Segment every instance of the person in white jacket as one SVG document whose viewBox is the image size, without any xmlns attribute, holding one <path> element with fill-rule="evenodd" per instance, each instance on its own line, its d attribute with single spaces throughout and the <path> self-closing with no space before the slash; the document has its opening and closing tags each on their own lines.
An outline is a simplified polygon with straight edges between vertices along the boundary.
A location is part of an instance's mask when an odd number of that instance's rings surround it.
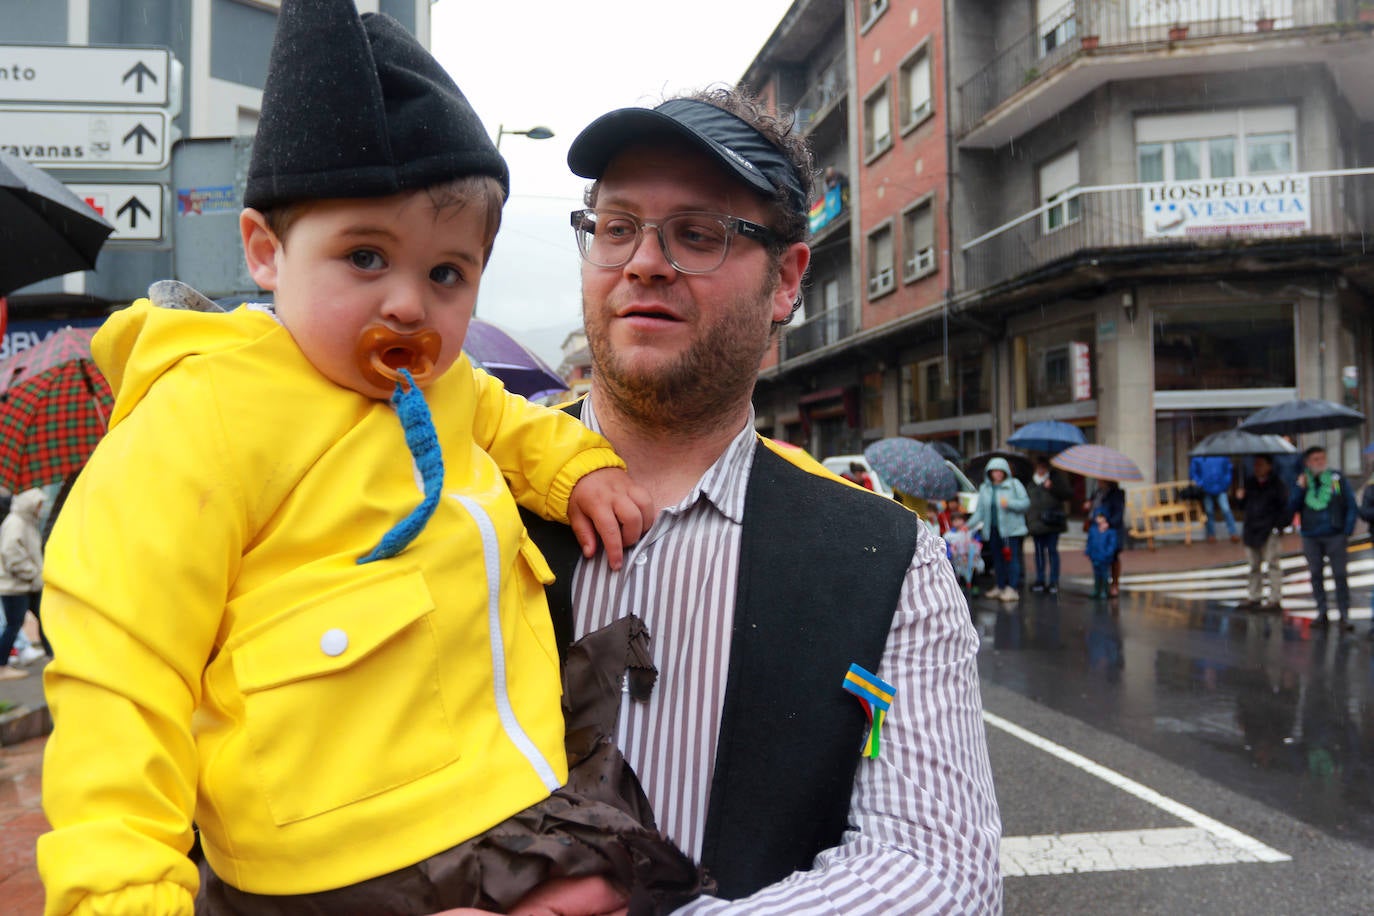
<svg viewBox="0 0 1374 916">
<path fill-rule="evenodd" d="M 28 489 L 14 497 L 8 514 L 0 525 L 0 600 L 3 604 L 5 626 L 0 636 L 0 679 L 15 679 L 27 676 L 29 672 L 5 665 L 28 612 L 38 618 L 43 578 L 43 551 L 39 521 L 45 502 L 45 493 L 39 489 Z M 40 633 L 45 651 L 51 656 L 52 650 L 42 630 L 40 621 Z"/>
</svg>

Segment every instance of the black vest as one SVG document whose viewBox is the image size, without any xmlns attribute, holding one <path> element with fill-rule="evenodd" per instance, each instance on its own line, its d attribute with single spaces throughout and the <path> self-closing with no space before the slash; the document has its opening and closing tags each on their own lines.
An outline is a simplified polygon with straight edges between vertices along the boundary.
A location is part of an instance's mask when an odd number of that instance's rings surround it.
<svg viewBox="0 0 1374 916">
<path fill-rule="evenodd" d="M 920 528 L 915 515 L 895 503 L 799 468 L 760 442 L 756 447 L 746 498 L 729 672 L 701 861 L 727 900 L 746 896 L 799 870 L 808 870 L 819 851 L 839 845 L 848 823 L 851 788 L 868 722 L 858 701 L 840 687 L 851 662 L 877 673 Z M 571 578 L 579 553 L 568 528 L 526 515 L 527 525 L 559 579 L 547 592 L 561 651 L 572 637 Z"/>
</svg>

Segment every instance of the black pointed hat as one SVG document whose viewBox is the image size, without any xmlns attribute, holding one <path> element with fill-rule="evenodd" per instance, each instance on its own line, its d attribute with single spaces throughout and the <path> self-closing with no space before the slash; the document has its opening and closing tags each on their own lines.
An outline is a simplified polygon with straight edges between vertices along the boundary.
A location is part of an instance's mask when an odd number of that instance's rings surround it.
<svg viewBox="0 0 1374 916">
<path fill-rule="evenodd" d="M 384 196 L 470 175 L 494 176 L 508 194 L 510 176 L 505 163 L 463 93 L 433 57 L 397 21 L 383 14 L 358 14 L 353 0 L 282 0 L 244 198 L 245 206 L 261 210 L 300 200 Z"/>
</svg>

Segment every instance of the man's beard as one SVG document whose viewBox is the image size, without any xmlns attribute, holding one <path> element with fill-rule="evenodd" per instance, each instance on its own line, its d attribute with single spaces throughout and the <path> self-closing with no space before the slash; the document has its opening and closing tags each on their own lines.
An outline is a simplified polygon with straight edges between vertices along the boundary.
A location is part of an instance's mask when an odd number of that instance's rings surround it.
<svg viewBox="0 0 1374 916">
<path fill-rule="evenodd" d="M 620 360 L 609 339 L 609 318 L 600 324 L 586 322 L 588 344 L 592 357 L 594 384 L 616 411 L 645 431 L 684 434 L 702 432 L 734 419 L 733 412 L 750 397 L 769 338 L 771 319 L 765 307 L 775 288 L 775 278 L 770 276 L 764 287 L 725 306 L 722 316 L 677 356 L 648 368 L 630 367 Z"/>
</svg>

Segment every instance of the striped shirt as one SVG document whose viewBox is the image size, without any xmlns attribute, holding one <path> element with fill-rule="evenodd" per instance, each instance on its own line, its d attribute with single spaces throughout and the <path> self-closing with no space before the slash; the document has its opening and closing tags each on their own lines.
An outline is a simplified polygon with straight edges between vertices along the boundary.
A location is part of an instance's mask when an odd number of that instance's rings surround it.
<svg viewBox="0 0 1374 916">
<path fill-rule="evenodd" d="M 735 903 L 705 897 L 678 912 L 786 914 L 995 913 L 1002 909 L 998 855 L 1000 824 L 982 724 L 976 662 L 978 644 L 966 605 L 938 539 L 922 534 L 908 570 L 878 675 L 896 686 L 896 696 L 883 729 L 881 758 L 861 761 L 850 798 L 851 827 L 840 846 L 820 853 L 813 867 Z M 571 586 L 577 636 L 600 628 L 628 613 L 638 614 L 648 627 L 659 678 L 647 702 L 624 698 L 616 739 L 652 803 L 660 828 L 692 856 L 700 858 L 728 669 L 745 496 L 756 441 L 751 415 L 747 424 L 679 505 L 664 508 L 617 572 L 609 570 L 602 553 L 579 563 Z M 593 431 L 599 429 L 590 398 L 583 400 L 582 419 Z"/>
</svg>

